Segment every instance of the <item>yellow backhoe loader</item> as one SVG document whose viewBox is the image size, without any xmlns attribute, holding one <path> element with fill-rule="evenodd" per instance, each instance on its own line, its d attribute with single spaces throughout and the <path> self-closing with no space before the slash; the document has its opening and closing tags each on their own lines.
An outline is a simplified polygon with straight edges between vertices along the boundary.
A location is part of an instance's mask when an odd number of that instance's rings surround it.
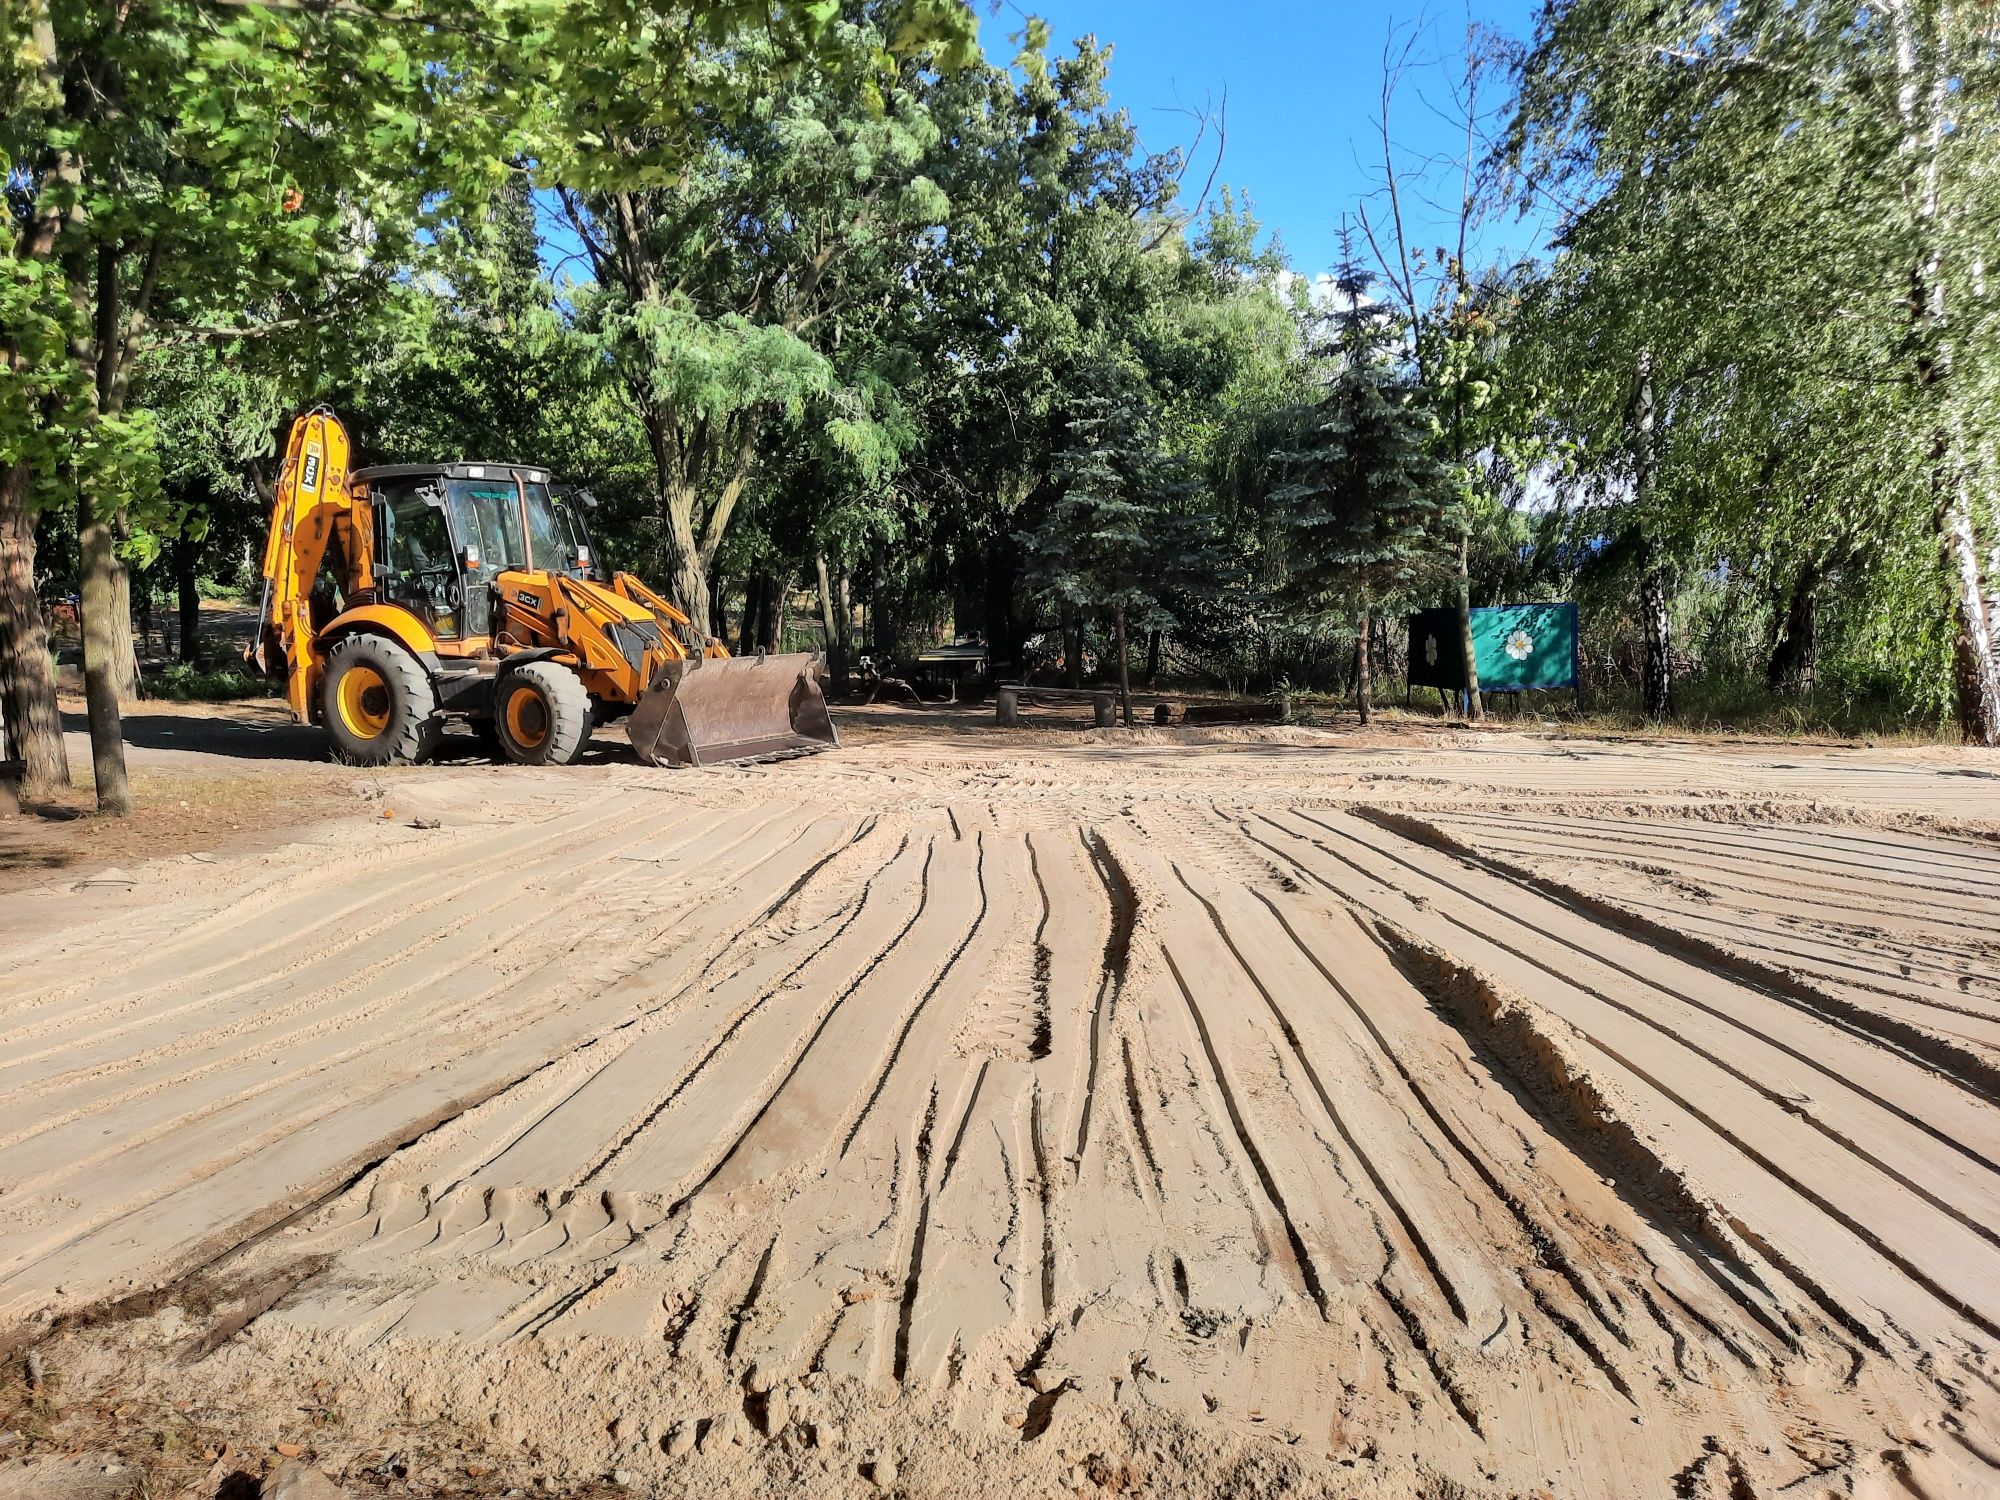
<svg viewBox="0 0 2000 1500">
<path fill-rule="evenodd" d="M 817 655 L 733 657 L 716 641 L 697 657 L 682 643 L 688 616 L 630 574 L 600 571 L 577 496 L 552 489 L 547 471 L 527 464 L 466 462 L 350 468 L 349 436 L 333 414 L 321 408 L 294 422 L 275 498 L 263 564 L 264 591 L 257 636 L 245 657 L 287 684 L 287 700 L 300 721 L 322 724 L 338 759 L 361 766 L 416 761 L 431 752 L 452 720 L 464 721 L 508 761 L 565 765 L 579 758 L 595 726 L 622 718 L 638 758 L 653 765 L 704 766 L 811 754 L 839 743 L 817 681 Z"/>
</svg>

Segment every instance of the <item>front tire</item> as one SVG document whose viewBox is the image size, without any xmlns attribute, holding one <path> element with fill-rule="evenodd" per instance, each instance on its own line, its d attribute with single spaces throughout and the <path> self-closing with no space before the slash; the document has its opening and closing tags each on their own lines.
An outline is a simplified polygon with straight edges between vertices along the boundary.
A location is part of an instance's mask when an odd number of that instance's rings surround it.
<svg viewBox="0 0 2000 1500">
<path fill-rule="evenodd" d="M 401 646 L 379 635 L 361 634 L 342 638 L 328 652 L 321 685 L 321 719 L 336 759 L 350 765 L 368 767 L 412 763 L 431 753 L 442 733 L 443 723 L 432 682 L 422 666 Z"/>
<path fill-rule="evenodd" d="M 503 671 L 495 690 L 493 721 L 504 755 L 516 763 L 534 765 L 570 765 L 580 758 L 589 741 L 592 722 L 590 698 L 578 674 L 559 664 L 539 659 Z"/>
</svg>

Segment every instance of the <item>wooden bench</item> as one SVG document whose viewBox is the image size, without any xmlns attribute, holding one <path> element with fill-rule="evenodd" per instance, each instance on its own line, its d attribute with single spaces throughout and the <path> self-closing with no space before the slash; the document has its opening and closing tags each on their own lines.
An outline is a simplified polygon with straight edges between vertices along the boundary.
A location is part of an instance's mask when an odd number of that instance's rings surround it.
<svg viewBox="0 0 2000 1500">
<path fill-rule="evenodd" d="M 998 724 L 1005 727 L 1018 727 L 1020 723 L 1020 699 L 1024 694 L 1033 699 L 1088 699 L 1092 707 L 1096 727 L 1113 727 L 1116 721 L 1116 693 L 1110 690 L 1088 689 L 1079 690 L 1037 687 L 1020 684 L 1001 684 L 996 689 L 995 699 Z"/>
</svg>

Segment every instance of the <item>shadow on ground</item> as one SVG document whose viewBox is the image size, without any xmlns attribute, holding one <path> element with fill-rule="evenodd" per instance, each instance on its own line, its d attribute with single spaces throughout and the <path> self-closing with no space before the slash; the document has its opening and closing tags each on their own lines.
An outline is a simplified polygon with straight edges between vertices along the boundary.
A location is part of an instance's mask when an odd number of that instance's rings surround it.
<svg viewBox="0 0 2000 1500">
<path fill-rule="evenodd" d="M 124 714 L 121 725 L 126 746 L 146 750 L 167 750 L 259 760 L 327 761 L 326 739 L 319 730 L 263 711 L 222 708 L 200 714 L 151 711 L 143 708 Z M 88 721 L 82 713 L 63 714 L 64 731 L 87 735 Z"/>
</svg>

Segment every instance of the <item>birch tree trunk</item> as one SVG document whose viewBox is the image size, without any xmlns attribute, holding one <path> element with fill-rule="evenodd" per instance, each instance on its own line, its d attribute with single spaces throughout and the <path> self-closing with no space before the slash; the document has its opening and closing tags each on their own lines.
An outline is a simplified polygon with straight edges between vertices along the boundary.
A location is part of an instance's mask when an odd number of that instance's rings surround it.
<svg viewBox="0 0 2000 1500">
<path fill-rule="evenodd" d="M 1657 474 L 1655 438 L 1655 398 L 1652 350 L 1644 347 L 1638 355 L 1631 422 L 1634 508 L 1637 512 L 1645 563 L 1640 592 L 1642 643 L 1641 680 L 1642 711 L 1648 719 L 1662 720 L 1672 713 L 1672 664 L 1666 570 L 1655 554 L 1654 542 L 1645 533 L 1651 522 L 1651 502 Z"/>
<path fill-rule="evenodd" d="M 844 561 L 838 574 L 838 637 L 842 661 L 847 672 L 853 670 L 855 637 L 854 632 L 851 578 L 848 566 Z"/>
<path fill-rule="evenodd" d="M 1951 441 L 1945 407 L 1951 354 L 1946 318 L 1940 185 L 1949 91 L 1946 55 L 1952 38 L 1951 7 L 1908 0 L 1887 0 L 1885 8 L 1894 36 L 1901 160 L 1918 245 L 1909 280 L 1909 314 L 1916 334 L 1915 380 L 1938 409 L 1932 436 L 1930 476 L 1933 522 L 1953 638 L 1954 692 L 1960 737 L 1967 743 L 2000 745 L 2000 670 L 1981 568 L 1981 551 L 1964 456 Z"/>
</svg>

